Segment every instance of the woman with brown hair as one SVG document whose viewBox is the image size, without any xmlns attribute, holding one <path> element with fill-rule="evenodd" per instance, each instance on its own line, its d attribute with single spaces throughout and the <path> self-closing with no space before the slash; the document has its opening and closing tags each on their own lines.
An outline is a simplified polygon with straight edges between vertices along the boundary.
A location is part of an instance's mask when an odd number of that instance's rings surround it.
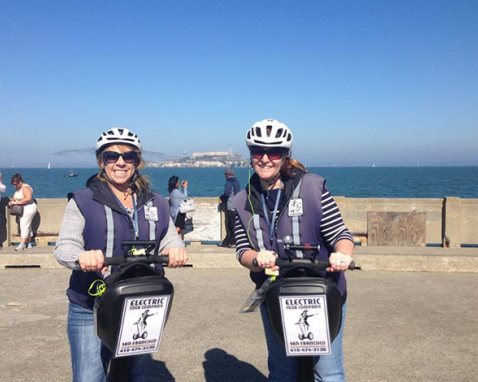
<svg viewBox="0 0 478 382">
<path fill-rule="evenodd" d="M 296 251 L 293 257 L 322 260 L 330 263 L 325 277 L 335 282 L 341 294 L 343 319 L 339 333 L 332 343 L 332 354 L 315 358 L 315 381 L 328 382 L 345 381 L 345 374 L 343 364 L 342 337 L 346 308 L 346 285 L 344 273 L 351 261 L 354 246 L 352 237 L 345 225 L 337 205 L 325 185 L 325 180 L 317 175 L 308 173 L 302 164 L 291 157 L 292 133 L 286 125 L 276 120 L 269 119 L 255 122 L 247 132 L 246 140 L 254 173 L 245 189 L 237 194 L 235 202 L 237 215 L 234 229 L 237 258 L 242 265 L 250 270 L 250 276 L 258 288 L 268 279 L 265 271 L 275 271 L 279 269 L 275 264 L 276 258 L 288 259 L 290 254 L 286 250 L 283 239 L 287 236 L 292 236 L 294 245 L 308 245 L 317 250 L 300 253 Z M 268 350 L 269 381 L 284 382 L 297 381 L 297 357 L 286 357 L 285 348 L 276 337 L 272 329 L 265 304 L 260 307 Z"/>
<path fill-rule="evenodd" d="M 15 249 L 15 251 L 23 250 L 26 248 L 30 248 L 34 245 L 31 241 L 33 238 L 32 223 L 33 219 L 37 212 L 37 205 L 33 197 L 33 189 L 29 184 L 25 183 L 21 174 L 17 173 L 11 177 L 11 183 L 15 190 L 12 199 L 8 204 L 10 206 L 17 205 L 23 207 L 23 214 L 19 217 L 20 235 L 21 239 L 19 244 Z"/>
</svg>

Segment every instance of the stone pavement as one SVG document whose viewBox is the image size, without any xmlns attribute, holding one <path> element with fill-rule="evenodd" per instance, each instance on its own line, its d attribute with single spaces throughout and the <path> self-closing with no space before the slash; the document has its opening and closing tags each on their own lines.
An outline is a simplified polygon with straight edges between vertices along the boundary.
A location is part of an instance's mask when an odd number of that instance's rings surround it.
<svg viewBox="0 0 478 382">
<path fill-rule="evenodd" d="M 414 272 L 371 270 L 347 272 L 349 287 L 348 312 L 344 343 L 348 382 L 379 382 L 440 381 L 455 382 L 476 381 L 478 377 L 478 306 L 476 302 L 478 278 L 474 272 Z M 246 270 L 238 267 L 211 268 L 197 261 L 198 267 L 167 270 L 167 276 L 176 287 L 174 301 L 159 352 L 153 355 L 149 368 L 150 381 L 173 382 L 225 382 L 266 382 L 267 369 L 265 344 L 259 314 L 238 314 L 239 309 L 253 288 Z M 2 341 L 0 348 L 0 381 L 71 381 L 69 352 L 65 330 L 66 322 L 66 298 L 64 293 L 69 277 L 69 271 L 61 268 L 0 268 L 0 337 Z M 200 255 L 191 251 L 192 259 Z M 35 256 L 50 257 L 38 252 Z M 0 258 L 7 255 L 0 251 Z"/>
</svg>

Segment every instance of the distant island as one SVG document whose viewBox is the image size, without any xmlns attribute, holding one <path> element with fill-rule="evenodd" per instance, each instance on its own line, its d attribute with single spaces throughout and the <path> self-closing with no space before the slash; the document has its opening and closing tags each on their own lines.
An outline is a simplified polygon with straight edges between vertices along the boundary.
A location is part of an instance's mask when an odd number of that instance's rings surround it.
<svg viewBox="0 0 478 382">
<path fill-rule="evenodd" d="M 232 151 L 221 151 L 219 152 L 196 152 L 191 154 L 191 156 L 183 156 L 176 159 L 170 159 L 158 161 L 146 161 L 146 167 L 159 168 L 176 168 L 180 167 L 185 168 L 200 168 L 223 167 L 246 167 L 249 165 L 249 161 L 242 158 L 240 154 L 233 153 Z"/>
</svg>

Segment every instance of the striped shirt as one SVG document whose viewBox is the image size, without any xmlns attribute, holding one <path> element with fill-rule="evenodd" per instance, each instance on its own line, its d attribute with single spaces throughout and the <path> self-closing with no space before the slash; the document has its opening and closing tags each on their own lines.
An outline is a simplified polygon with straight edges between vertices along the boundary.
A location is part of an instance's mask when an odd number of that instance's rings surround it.
<svg viewBox="0 0 478 382">
<path fill-rule="evenodd" d="M 320 232 L 327 246 L 333 248 L 338 241 L 344 239 L 353 241 L 352 235 L 345 225 L 339 209 L 334 199 L 328 190 L 324 186 L 321 198 L 321 204 L 323 216 L 320 226 Z M 239 261 L 244 253 L 245 252 L 250 249 L 254 249 L 247 236 L 245 227 L 240 220 L 238 215 L 236 214 L 235 218 L 234 231 L 236 250 L 236 256 Z"/>
</svg>

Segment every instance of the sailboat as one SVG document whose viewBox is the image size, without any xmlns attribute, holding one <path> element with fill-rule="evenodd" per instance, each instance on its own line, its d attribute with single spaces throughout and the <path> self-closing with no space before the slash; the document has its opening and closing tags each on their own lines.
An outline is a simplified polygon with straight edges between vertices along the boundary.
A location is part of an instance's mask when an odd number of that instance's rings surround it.
<svg viewBox="0 0 478 382">
<path fill-rule="evenodd" d="M 48 170 L 51 169 L 51 164 L 49 161 L 47 167 Z"/>
</svg>

